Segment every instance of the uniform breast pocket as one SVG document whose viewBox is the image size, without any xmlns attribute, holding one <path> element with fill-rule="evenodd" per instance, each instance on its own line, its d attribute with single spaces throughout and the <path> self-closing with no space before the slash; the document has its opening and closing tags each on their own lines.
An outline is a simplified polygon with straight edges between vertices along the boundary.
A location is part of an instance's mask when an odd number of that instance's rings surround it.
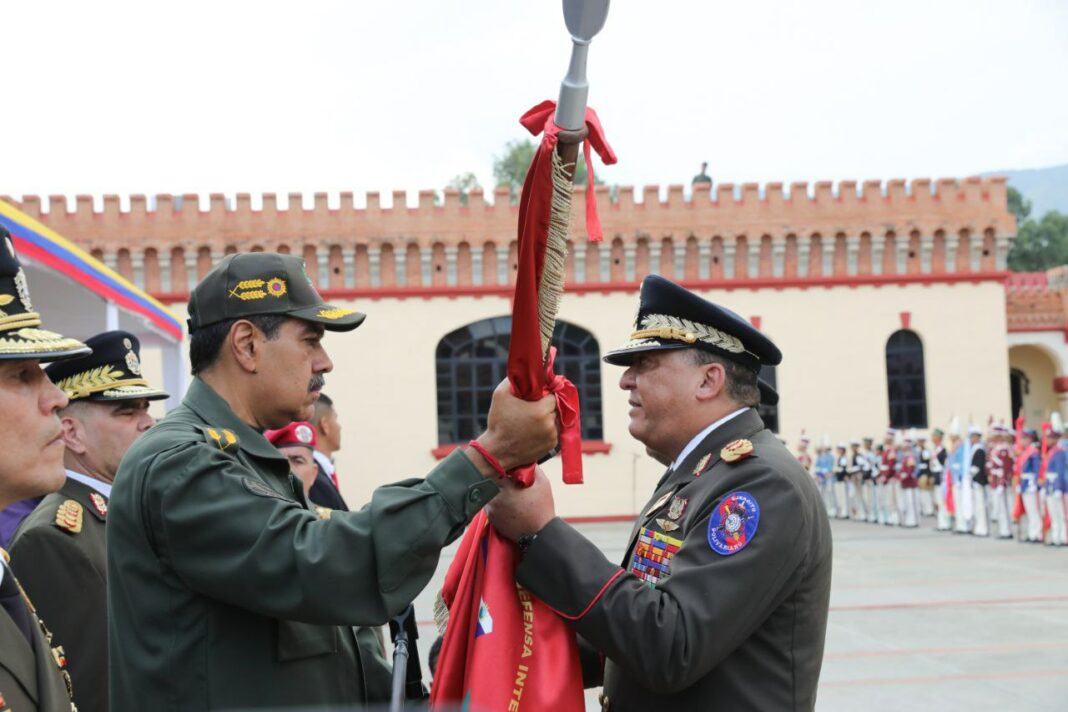
<svg viewBox="0 0 1068 712">
<path fill-rule="evenodd" d="M 338 635 L 337 628 L 333 626 L 312 624 L 293 621 L 277 621 L 277 657 L 280 662 L 289 661 L 329 654 L 336 653 L 338 649 Z"/>
</svg>

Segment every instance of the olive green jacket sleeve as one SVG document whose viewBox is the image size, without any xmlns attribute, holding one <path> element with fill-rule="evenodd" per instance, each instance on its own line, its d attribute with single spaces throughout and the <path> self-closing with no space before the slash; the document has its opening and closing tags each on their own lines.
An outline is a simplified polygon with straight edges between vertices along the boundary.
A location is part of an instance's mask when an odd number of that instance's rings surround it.
<svg viewBox="0 0 1068 712">
<path fill-rule="evenodd" d="M 499 491 L 496 485 L 483 477 L 465 455 L 457 451 L 437 466 L 425 480 L 408 480 L 376 489 L 369 504 L 356 512 L 337 512 L 322 521 L 294 498 L 278 491 L 240 458 L 205 443 L 187 443 L 156 455 L 141 499 L 155 552 L 189 588 L 206 596 L 268 616 L 314 623 L 350 625 L 380 625 L 399 612 L 429 583 L 442 547 L 456 538 L 476 512 Z"/>
</svg>

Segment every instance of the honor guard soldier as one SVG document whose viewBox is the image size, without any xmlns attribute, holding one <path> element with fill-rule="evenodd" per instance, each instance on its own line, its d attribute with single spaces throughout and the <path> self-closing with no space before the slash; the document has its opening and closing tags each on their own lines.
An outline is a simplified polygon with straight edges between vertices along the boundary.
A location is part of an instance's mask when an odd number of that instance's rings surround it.
<svg viewBox="0 0 1068 712">
<path fill-rule="evenodd" d="M 808 449 L 810 442 L 810 438 L 803 433 L 799 441 L 797 459 L 806 472 L 811 473 L 813 464 L 812 456 L 809 454 Z"/>
<path fill-rule="evenodd" d="M 763 424 L 754 406 L 777 399 L 757 375 L 761 366 L 778 364 L 782 358 L 776 346 L 745 320 L 661 277 L 649 276 L 642 283 L 638 316 L 629 344 L 604 356 L 608 363 L 627 367 L 620 381 L 631 403 L 629 433 L 670 465 L 635 524 L 623 562 L 609 561 L 598 547 L 554 515 L 548 480 L 539 476 L 540 500 L 506 484 L 501 496 L 490 505 L 490 520 L 504 536 L 518 541 L 522 554 L 515 580 L 573 624 L 586 648 L 604 657 L 602 710 L 810 710 L 814 707 L 825 636 L 831 568 L 831 531 L 817 490 L 796 459 Z M 587 685 L 600 679 L 600 664 L 585 667 Z"/>
<path fill-rule="evenodd" d="M 959 534 L 965 534 L 970 532 L 970 518 L 968 514 L 971 508 L 971 496 L 970 485 L 966 490 L 964 485 L 966 473 L 969 467 L 968 450 L 967 444 L 962 439 L 959 423 L 954 423 L 950 433 L 951 445 L 949 460 L 948 474 L 951 478 L 950 486 L 953 500 L 953 532 Z"/>
<path fill-rule="evenodd" d="M 869 437 L 862 438 L 861 454 L 864 459 L 864 463 L 862 467 L 862 496 L 867 513 L 866 521 L 874 524 L 877 520 L 877 504 L 875 496 L 875 480 L 878 470 L 878 459 L 873 449 L 873 438 Z"/>
<path fill-rule="evenodd" d="M 1050 529 L 1047 543 L 1054 546 L 1063 546 L 1068 543 L 1068 532 L 1066 528 L 1065 510 L 1066 470 L 1068 470 L 1068 441 L 1064 436 L 1064 427 L 1059 413 L 1053 412 L 1050 419 L 1051 425 L 1050 433 L 1055 439 L 1055 443 L 1050 452 L 1046 466 L 1046 477 L 1044 493 L 1046 509 L 1050 522 Z"/>
<path fill-rule="evenodd" d="M 878 477 L 876 482 L 877 494 L 879 498 L 880 512 L 884 517 L 880 523 L 887 525 L 896 526 L 900 523 L 898 499 L 896 490 L 898 465 L 897 458 L 897 443 L 898 433 L 893 429 L 888 429 L 883 443 L 884 447 Z"/>
<path fill-rule="evenodd" d="M 860 450 L 860 441 L 855 439 L 850 441 L 850 473 L 849 477 L 852 503 L 850 511 L 852 517 L 860 521 L 866 521 L 868 514 L 868 509 L 863 496 L 863 480 L 865 471 L 868 464 L 867 459 Z"/>
<path fill-rule="evenodd" d="M 835 462 L 834 456 L 831 452 L 829 435 L 824 434 L 820 441 L 814 467 L 815 478 L 821 493 L 825 508 L 829 516 L 835 516 L 833 483 L 835 478 L 833 474 Z"/>
<path fill-rule="evenodd" d="M 969 428 L 970 450 L 970 473 L 973 519 L 972 533 L 977 536 L 989 536 L 989 530 L 987 494 L 989 480 L 986 468 L 987 457 L 985 446 L 982 439 L 983 432 L 981 428 L 974 426 Z"/>
<path fill-rule="evenodd" d="M 848 519 L 850 515 L 847 483 L 850 473 L 851 466 L 845 442 L 839 442 L 835 449 L 834 490 L 834 506 L 835 512 L 832 516 L 842 519 Z"/>
<path fill-rule="evenodd" d="M 926 434 L 921 431 L 916 434 L 916 442 L 918 461 L 918 472 L 919 494 L 920 514 L 925 517 L 934 516 L 935 512 L 934 508 L 933 485 L 931 473 L 931 464 L 932 452 L 928 446 Z"/>
<path fill-rule="evenodd" d="M 107 585 L 105 529 L 111 486 L 123 456 L 133 442 L 155 422 L 148 412 L 149 402 L 167 398 L 169 394 L 149 384 L 142 375 L 139 340 L 126 331 L 109 331 L 86 340 L 92 354 L 50 364 L 45 370 L 50 379 L 67 395 L 70 404 L 60 412 L 65 452 L 66 481 L 60 491 L 47 496 L 16 532 L 11 549 L 19 579 L 67 653 L 79 712 L 107 712 Z"/>
<path fill-rule="evenodd" d="M 261 252 L 226 256 L 193 290 L 189 304 L 190 358 L 194 378 L 182 403 L 136 442 L 123 460 L 113 487 L 108 516 L 109 675 L 112 709 L 178 712 L 221 709 L 353 707 L 367 703 L 368 692 L 352 626 L 380 626 L 407 607 L 432 577 L 442 547 L 459 536 L 474 514 L 499 492 L 493 467 L 478 453 L 485 451 L 508 469 L 534 461 L 553 448 L 558 438 L 553 397 L 527 403 L 513 396 L 505 384 L 495 392 L 486 433 L 444 459 L 424 480 L 410 479 L 376 489 L 366 507 L 321 518 L 311 510 L 287 459 L 264 438 L 262 431 L 307 419 L 333 365 L 320 342 L 325 331 L 352 331 L 365 315 L 323 302 L 296 256 Z"/>
<path fill-rule="evenodd" d="M 1010 514 L 1012 507 L 1010 499 L 1012 488 L 1012 478 L 1014 467 L 1011 444 L 1012 432 L 1002 424 L 994 424 L 993 429 L 992 446 L 988 455 L 988 468 L 990 494 L 994 501 L 993 518 L 997 525 L 999 539 L 1012 539 L 1012 523 Z"/>
<path fill-rule="evenodd" d="M 88 354 L 85 344 L 41 328 L 41 316 L 33 309 L 27 281 L 8 230 L 0 224 L 0 451 L 0 508 L 31 496 L 43 496 L 60 489 L 64 483 L 62 426 L 56 412 L 67 405 L 67 397 L 48 378 L 39 364 Z M 25 566 L 2 551 L 0 571 L 0 709 L 22 712 L 74 712 L 72 686 L 62 641 L 55 639 L 40 618 L 9 565 L 32 567 L 32 561 Z M 77 596 L 80 592 L 72 587 L 66 587 L 67 596 Z M 77 523 L 78 514 L 72 511 L 69 515 L 72 526 Z"/>
<path fill-rule="evenodd" d="M 932 430 L 932 439 L 931 456 L 929 462 L 929 470 L 931 475 L 933 492 L 932 492 L 936 517 L 936 529 L 940 531 L 948 531 L 951 527 L 951 518 L 947 509 L 946 494 L 946 464 L 948 453 L 944 444 L 945 432 L 938 427 Z"/>
<path fill-rule="evenodd" d="M 1023 450 L 1018 460 L 1019 473 L 1017 486 L 1018 492 L 1022 499 L 1023 509 L 1027 519 L 1027 528 L 1025 540 L 1032 543 L 1041 543 L 1043 534 L 1043 521 L 1039 489 L 1039 475 L 1041 463 L 1041 455 L 1036 445 L 1038 438 L 1037 432 L 1030 428 L 1026 428 L 1022 431 L 1021 442 Z"/>
<path fill-rule="evenodd" d="M 914 434 L 910 430 L 902 444 L 899 457 L 899 499 L 901 507 L 901 523 L 903 527 L 914 528 L 918 526 L 918 480 L 917 475 L 919 464 Z"/>
</svg>

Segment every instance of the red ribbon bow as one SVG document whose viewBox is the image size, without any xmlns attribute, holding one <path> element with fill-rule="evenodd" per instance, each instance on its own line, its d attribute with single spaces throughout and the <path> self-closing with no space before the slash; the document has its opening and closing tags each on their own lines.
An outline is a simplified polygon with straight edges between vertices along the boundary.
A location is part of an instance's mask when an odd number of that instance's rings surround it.
<svg viewBox="0 0 1068 712">
<path fill-rule="evenodd" d="M 586 229 L 589 240 L 593 242 L 601 241 L 603 237 L 596 204 L 594 168 L 591 159 L 591 144 L 605 165 L 611 165 L 617 162 L 616 154 L 607 142 L 598 116 L 594 109 L 586 107 L 585 122 L 589 134 L 583 142 L 583 152 L 588 174 L 586 194 Z M 563 130 L 554 123 L 556 101 L 546 100 L 529 110 L 521 117 L 520 122 L 534 137 L 544 132 L 547 140 L 555 144 L 557 134 Z"/>
</svg>

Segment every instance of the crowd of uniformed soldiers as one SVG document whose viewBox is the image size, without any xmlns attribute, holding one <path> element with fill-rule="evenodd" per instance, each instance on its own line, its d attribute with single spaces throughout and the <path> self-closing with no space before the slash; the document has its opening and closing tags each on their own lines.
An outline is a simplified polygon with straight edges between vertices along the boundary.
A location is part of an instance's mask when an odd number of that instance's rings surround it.
<svg viewBox="0 0 1068 712">
<path fill-rule="evenodd" d="M 1068 479 L 1068 435 L 1058 414 L 1053 414 L 1040 433 L 1019 423 L 1015 429 L 994 422 L 985 430 L 971 425 L 963 436 L 956 419 L 947 432 L 935 427 L 930 435 L 913 429 L 888 429 L 879 444 L 870 437 L 832 444 L 825 435 L 814 446 L 810 437 L 801 435 L 796 457 L 816 481 L 829 517 L 911 528 L 920 526 L 923 517 L 934 517 L 936 530 L 1059 546 L 1068 545 L 1066 494 Z"/>
</svg>

